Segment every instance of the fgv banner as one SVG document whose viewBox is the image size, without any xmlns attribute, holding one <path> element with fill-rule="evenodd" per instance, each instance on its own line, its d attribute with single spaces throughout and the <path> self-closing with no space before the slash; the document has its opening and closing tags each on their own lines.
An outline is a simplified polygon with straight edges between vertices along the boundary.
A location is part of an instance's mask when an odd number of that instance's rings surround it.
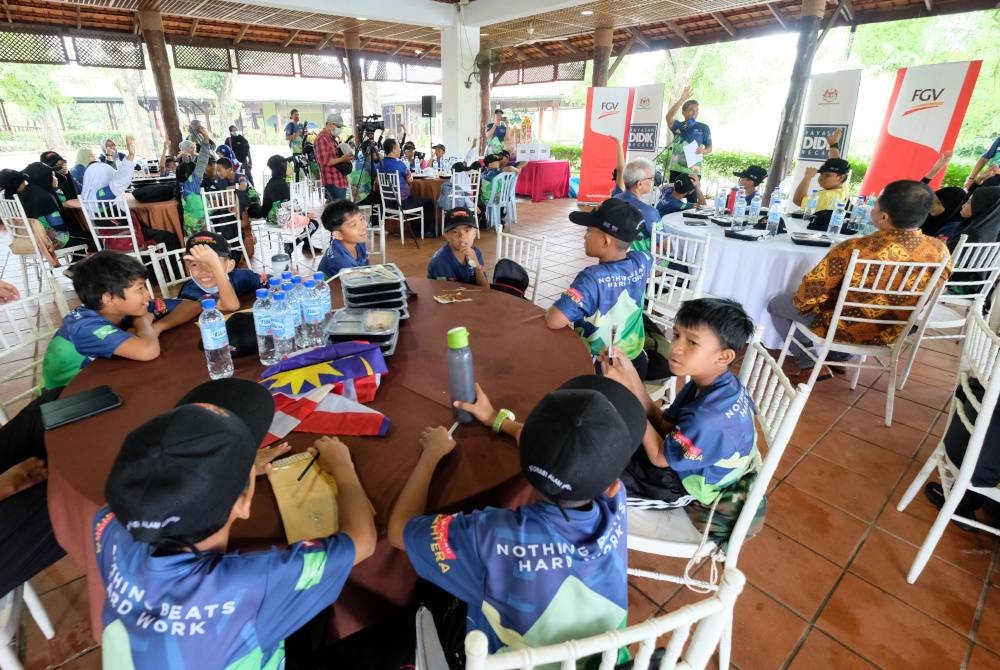
<svg viewBox="0 0 1000 670">
<path fill-rule="evenodd" d="M 941 152 L 951 150 L 954 146 L 982 65 L 981 60 L 901 68 L 898 72 L 890 101 L 873 157 L 861 187 L 863 193 L 879 192 L 889 182 L 900 179 L 920 179 Z M 942 172 L 931 184 L 932 188 L 938 188 L 944 176 Z"/>
<path fill-rule="evenodd" d="M 847 157 L 861 79 L 861 69 L 813 75 L 810 80 L 809 89 L 804 103 L 802 133 L 796 156 L 796 165 L 791 182 L 793 188 L 801 179 L 807 167 L 817 167 L 829 157 L 827 138 L 838 128 L 844 132 L 839 144 L 841 154 Z"/>
<path fill-rule="evenodd" d="M 638 86 L 634 90 L 632 111 L 630 119 L 627 149 L 627 155 L 629 159 L 643 157 L 653 160 L 659 151 L 658 147 L 665 143 L 660 135 L 663 118 L 663 103 L 665 91 L 664 83 Z"/>
<path fill-rule="evenodd" d="M 625 146 L 634 97 L 635 89 L 620 87 L 590 87 L 587 94 L 586 118 L 581 159 L 581 172 L 578 200 L 582 202 L 598 203 L 608 198 L 613 187 L 612 174 L 617 162 L 617 144 Z"/>
</svg>

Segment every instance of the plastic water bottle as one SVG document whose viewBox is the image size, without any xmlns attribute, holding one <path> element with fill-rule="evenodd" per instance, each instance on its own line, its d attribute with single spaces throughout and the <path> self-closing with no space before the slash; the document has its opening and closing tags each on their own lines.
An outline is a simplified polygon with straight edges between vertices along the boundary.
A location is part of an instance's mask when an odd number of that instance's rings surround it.
<svg viewBox="0 0 1000 670">
<path fill-rule="evenodd" d="M 275 355 L 274 339 L 271 327 L 271 315 L 273 304 L 269 290 L 261 288 L 256 290 L 256 299 L 252 308 L 253 317 L 258 346 L 259 357 L 262 364 L 266 366 L 272 365 L 280 360 Z"/>
<path fill-rule="evenodd" d="M 273 338 L 275 359 L 279 360 L 293 353 L 295 349 L 295 323 L 293 313 L 288 303 L 286 294 L 282 291 L 278 291 L 273 296 L 274 302 L 271 313 L 271 331 Z"/>
<path fill-rule="evenodd" d="M 325 318 L 324 303 L 321 296 L 317 293 L 315 281 L 309 278 L 305 283 L 302 292 L 302 303 L 304 343 L 304 347 L 311 347 L 323 344 L 324 339 L 323 326 Z"/>
<path fill-rule="evenodd" d="M 732 217 L 733 218 L 732 229 L 737 231 L 742 229 L 745 221 L 747 206 L 744 187 L 740 186 L 737 191 L 734 201 Z"/>
<path fill-rule="evenodd" d="M 225 319 L 221 312 L 216 309 L 216 299 L 203 299 L 202 304 L 202 312 L 199 318 L 199 325 L 210 378 L 214 380 L 233 376 L 234 371 Z"/>
<path fill-rule="evenodd" d="M 856 199 L 851 215 L 853 222 L 853 226 L 856 232 L 861 235 L 866 235 L 867 231 L 868 213 L 866 199 L 864 195 L 859 195 Z"/>
<path fill-rule="evenodd" d="M 845 208 L 845 204 L 842 202 L 838 202 L 831 216 L 827 233 L 831 238 L 835 238 L 839 235 L 846 215 Z"/>
<path fill-rule="evenodd" d="M 282 282 L 286 281 L 291 282 L 293 275 L 290 270 L 286 270 L 281 272 L 281 278 Z"/>
<path fill-rule="evenodd" d="M 268 281 L 270 295 L 273 299 L 274 293 L 281 291 L 281 279 L 278 277 L 271 276 Z"/>
<path fill-rule="evenodd" d="M 750 205 L 748 219 L 747 218 L 748 225 L 752 227 L 756 225 L 760 218 L 760 211 L 762 207 L 762 198 L 760 192 L 756 191 L 753 196 Z"/>
<path fill-rule="evenodd" d="M 323 296 L 324 306 L 324 319 L 332 310 L 332 297 L 328 286 L 325 281 L 325 275 L 321 272 L 315 272 L 313 275 L 313 279 L 316 284 L 316 291 Z"/>
<path fill-rule="evenodd" d="M 817 188 L 812 188 L 809 193 L 804 211 L 804 216 L 810 216 L 816 213 L 816 209 L 818 205 L 818 201 L 819 197 Z"/>
<path fill-rule="evenodd" d="M 776 195 L 772 197 L 767 218 L 767 232 L 770 237 L 775 237 L 779 234 L 781 217 L 782 200 Z"/>
<path fill-rule="evenodd" d="M 304 347 L 304 334 L 302 330 L 302 313 L 301 296 L 295 289 L 294 285 L 289 281 L 282 281 L 281 289 L 285 296 L 286 303 L 292 315 L 294 327 L 294 341 L 296 349 Z"/>
<path fill-rule="evenodd" d="M 451 398 L 453 402 L 458 400 L 470 403 L 475 402 L 476 396 L 474 379 L 472 351 L 469 347 L 469 333 L 465 327 L 457 327 L 449 330 L 447 334 L 447 344 L 448 348 L 447 361 Z M 468 423 L 473 421 L 474 417 L 468 412 L 452 406 L 452 412 L 455 419 L 461 423 Z"/>
<path fill-rule="evenodd" d="M 729 190 L 723 187 L 719 187 L 715 200 L 715 211 L 717 216 L 722 216 L 724 215 L 728 197 Z"/>
</svg>

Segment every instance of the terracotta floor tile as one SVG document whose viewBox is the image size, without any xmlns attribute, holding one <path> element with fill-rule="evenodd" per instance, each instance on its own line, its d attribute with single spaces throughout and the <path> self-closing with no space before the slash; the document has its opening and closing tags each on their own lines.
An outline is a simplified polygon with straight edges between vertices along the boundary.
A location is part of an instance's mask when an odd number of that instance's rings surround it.
<svg viewBox="0 0 1000 670">
<path fill-rule="evenodd" d="M 948 424 L 948 412 L 944 410 L 938 417 L 931 429 L 930 433 L 939 437 L 944 435 L 946 427 Z"/>
<path fill-rule="evenodd" d="M 854 404 L 869 387 L 860 384 L 856 389 L 850 389 L 848 381 L 840 377 L 835 378 L 819 383 L 815 384 L 810 396 L 810 403 L 818 398 L 823 400 L 830 399 L 837 400 L 846 404 Z"/>
<path fill-rule="evenodd" d="M 654 602 L 643 593 L 636 588 L 630 585 L 628 592 L 628 624 L 631 625 L 644 621 L 658 613 L 659 609 L 659 605 Z"/>
<path fill-rule="evenodd" d="M 744 669 L 781 667 L 807 628 L 807 622 L 751 584 L 747 585 L 737 601 L 734 614 L 732 656 L 733 664 Z"/>
<path fill-rule="evenodd" d="M 954 387 L 954 379 L 946 373 L 942 372 L 940 377 L 929 378 L 912 374 L 905 388 L 896 392 L 896 397 L 910 400 L 937 410 L 943 409 L 947 401 L 951 398 Z M 872 387 L 881 391 L 887 390 L 887 376 L 878 380 Z"/>
<path fill-rule="evenodd" d="M 633 550 L 628 551 L 628 567 L 680 576 L 684 574 L 684 569 L 687 563 L 686 559 L 664 557 Z M 629 581 L 640 591 L 658 604 L 664 604 L 683 587 L 675 583 L 644 577 L 629 576 Z"/>
<path fill-rule="evenodd" d="M 911 457 L 916 451 L 923 439 L 925 432 L 895 421 L 891 427 L 884 426 L 884 414 L 874 414 L 858 408 L 852 408 L 838 422 L 836 427 L 842 431 L 848 433 L 868 442 L 873 443 L 907 457 Z"/>
<path fill-rule="evenodd" d="M 983 646 L 977 644 L 972 646 L 974 647 L 966 670 L 983 670 L 1000 668 L 1000 655 L 996 654 Z"/>
<path fill-rule="evenodd" d="M 102 670 L 102 653 L 100 648 L 96 648 L 88 652 L 83 655 L 76 658 L 59 667 L 59 670 Z"/>
<path fill-rule="evenodd" d="M 785 477 L 791 471 L 794 466 L 805 454 L 805 450 L 795 445 L 789 444 L 786 448 L 773 477 L 772 486 Z"/>
<path fill-rule="evenodd" d="M 977 633 L 976 640 L 977 645 L 983 645 L 995 653 L 1000 654 L 1000 587 L 992 586 L 988 591 Z"/>
<path fill-rule="evenodd" d="M 789 670 L 814 670 L 820 668 L 843 670 L 864 670 L 876 667 L 866 661 L 849 649 L 818 629 L 813 629 L 789 666 Z"/>
<path fill-rule="evenodd" d="M 857 577 L 849 574 L 841 581 L 817 623 L 819 628 L 856 653 L 878 665 L 888 668 L 957 668 L 965 657 L 966 639 L 946 626 Z"/>
<path fill-rule="evenodd" d="M 848 406 L 842 403 L 834 401 L 825 401 L 821 398 L 811 398 L 800 417 L 792 436 L 790 443 L 806 450 L 848 410 Z"/>
<path fill-rule="evenodd" d="M 811 619 L 842 573 L 842 568 L 785 535 L 766 525 L 761 533 L 747 541 L 741 552 L 739 566 L 753 584 L 807 620 Z"/>
<path fill-rule="evenodd" d="M 971 629 L 977 605 L 984 583 L 982 578 L 973 576 L 939 559 L 932 558 L 915 584 L 907 584 L 906 577 L 915 555 L 911 545 L 877 528 L 867 539 L 850 567 L 850 571 L 920 611 L 951 627 L 961 634 L 968 634 Z"/>
<path fill-rule="evenodd" d="M 894 400 L 893 423 L 898 422 L 922 431 L 928 431 L 940 415 L 937 410 L 897 395 Z M 878 415 L 883 414 L 886 400 L 886 392 L 875 389 L 868 389 L 854 406 Z"/>
<path fill-rule="evenodd" d="M 958 352 L 954 355 L 944 353 L 927 348 L 922 347 L 917 355 L 914 367 L 915 369 L 919 364 L 923 373 L 931 373 L 927 368 L 936 368 L 942 371 L 949 372 L 953 372 L 957 369 L 958 363 Z"/>
<path fill-rule="evenodd" d="M 783 482 L 769 498 L 766 523 L 779 531 L 839 565 L 844 566 L 853 553 L 859 541 L 867 529 L 867 524 L 857 517 L 848 514 L 788 484 Z"/>
<path fill-rule="evenodd" d="M 784 482 L 854 515 L 869 521 L 877 516 L 893 487 L 894 482 L 880 482 L 852 471 L 820 456 L 810 454 L 803 459 L 786 478 Z"/>
<path fill-rule="evenodd" d="M 903 456 L 835 429 L 826 435 L 811 451 L 811 455 L 818 456 L 884 485 L 892 486 L 911 462 Z"/>
<path fill-rule="evenodd" d="M 41 601 L 49 616 L 55 631 L 55 637 L 51 640 L 46 640 L 39 629 L 31 622 L 27 627 L 25 667 L 30 668 L 46 668 L 78 655 L 96 646 L 90 629 L 86 583 L 85 579 L 81 578 L 41 596 Z"/>
<path fill-rule="evenodd" d="M 41 595 L 84 576 L 83 572 L 69 556 L 64 557 L 33 577 L 30 581 L 37 594 Z"/>
</svg>

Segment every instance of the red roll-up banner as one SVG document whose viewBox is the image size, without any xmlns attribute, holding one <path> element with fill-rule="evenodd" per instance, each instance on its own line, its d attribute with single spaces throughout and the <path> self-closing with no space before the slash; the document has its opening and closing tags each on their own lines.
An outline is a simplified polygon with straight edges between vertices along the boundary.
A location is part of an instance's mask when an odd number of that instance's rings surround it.
<svg viewBox="0 0 1000 670">
<path fill-rule="evenodd" d="M 983 62 L 978 60 L 927 65 L 903 68 L 898 71 L 889 106 L 881 130 L 874 155 L 861 186 L 861 193 L 878 193 L 887 183 L 901 179 L 921 179 L 941 152 L 953 149 Z M 944 175 L 942 171 L 931 183 L 932 188 L 939 188 Z"/>
<path fill-rule="evenodd" d="M 587 95 L 584 136 L 581 158 L 581 170 L 578 200 L 585 203 L 599 203 L 610 197 L 614 184 L 611 175 L 616 166 L 617 156 L 616 142 L 622 145 L 624 152 L 627 139 L 627 134 L 632 112 L 635 89 L 622 87 L 589 87 Z"/>
</svg>

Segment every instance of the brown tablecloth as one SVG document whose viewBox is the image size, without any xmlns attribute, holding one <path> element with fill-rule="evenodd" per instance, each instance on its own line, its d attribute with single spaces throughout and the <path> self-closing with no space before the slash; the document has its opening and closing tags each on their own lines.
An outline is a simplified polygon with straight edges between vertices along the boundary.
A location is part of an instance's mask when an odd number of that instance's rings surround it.
<svg viewBox="0 0 1000 670">
<path fill-rule="evenodd" d="M 389 512 L 419 456 L 418 435 L 425 426 L 452 423 L 446 368 L 446 331 L 461 324 L 470 329 L 476 376 L 497 408 L 507 407 L 522 417 L 549 391 L 571 377 L 592 372 L 590 356 L 571 330 L 550 331 L 545 327 L 543 310 L 526 301 L 494 291 L 471 292 L 471 302 L 440 305 L 432 296 L 454 285 L 415 277 L 408 282 L 419 298 L 410 303 L 411 318 L 403 324 L 396 354 L 388 360 L 389 369 L 372 407 L 384 412 L 392 424 L 386 438 L 346 437 L 360 478 L 374 506 L 380 538 L 375 555 L 355 568 L 334 610 L 337 631 L 346 635 L 407 603 L 416 577 L 404 554 L 393 549 L 384 537 Z M 104 481 L 126 433 L 146 420 L 172 407 L 187 390 L 208 379 L 203 354 L 197 348 L 198 330 L 194 322 L 163 334 L 159 359 L 144 363 L 118 359 L 94 361 L 69 384 L 67 395 L 108 383 L 124 400 L 123 407 L 47 433 L 49 478 L 48 491 L 49 511 L 57 539 L 87 574 L 92 632 L 100 640 L 103 590 L 93 547 L 92 519 L 104 502 Z M 520 473 L 517 446 L 479 424 L 460 427 L 454 435 L 460 446 L 441 464 L 430 489 L 429 511 L 454 511 L 487 505 L 514 506 L 530 501 L 533 491 Z M 249 548 L 283 543 L 283 533 L 274 498 L 266 478 L 259 478 L 250 519 L 234 525 L 232 546 Z M 236 376 L 256 378 L 262 369 L 257 358 L 236 359 Z M 317 436 L 293 432 L 287 439 L 298 451 L 310 445 Z M 340 289 L 334 281 L 334 304 L 341 304 Z"/>
<path fill-rule="evenodd" d="M 434 204 L 435 217 L 437 218 L 440 214 L 438 206 L 438 200 L 442 186 L 450 180 L 446 178 L 416 178 L 415 176 L 410 185 L 410 193 L 414 196 L 433 200 Z"/>
<path fill-rule="evenodd" d="M 177 203 L 175 200 L 147 203 L 137 201 L 130 193 L 125 193 L 124 198 L 135 221 L 144 226 L 158 230 L 162 230 L 174 233 L 177 237 L 179 242 L 183 244 L 185 240 Z M 88 230 L 81 204 L 78 199 L 65 201 L 64 205 L 67 215 L 76 217 L 77 222 L 84 230 Z"/>
</svg>

